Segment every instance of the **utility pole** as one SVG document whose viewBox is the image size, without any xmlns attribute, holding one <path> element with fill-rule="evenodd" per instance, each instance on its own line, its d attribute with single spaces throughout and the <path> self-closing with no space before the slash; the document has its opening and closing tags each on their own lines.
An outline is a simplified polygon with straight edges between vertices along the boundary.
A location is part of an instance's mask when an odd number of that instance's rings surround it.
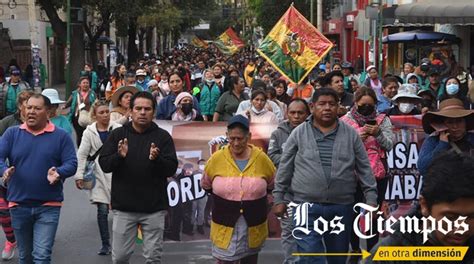
<svg viewBox="0 0 474 264">
<path fill-rule="evenodd" d="M 310 0 L 310 22 L 313 26 L 314 24 L 314 0 Z"/>
<path fill-rule="evenodd" d="M 33 68 L 33 77 L 32 90 L 40 86 L 40 51 L 38 33 L 36 14 L 36 8 L 34 0 L 28 0 L 28 7 L 29 27 L 31 47 L 31 59 L 32 57 L 31 65 Z"/>
<path fill-rule="evenodd" d="M 70 86 L 71 78 L 71 69 L 70 56 L 71 50 L 70 52 L 71 44 L 71 0 L 67 0 L 67 30 L 66 51 L 66 70 L 65 74 L 66 84 L 66 98 L 68 98 L 71 93 L 71 84 Z"/>
<path fill-rule="evenodd" d="M 317 26 L 318 30 L 323 31 L 323 0 L 317 0 Z"/>
<path fill-rule="evenodd" d="M 382 78 L 383 74 L 383 48 L 382 44 L 383 34 L 383 1 L 381 1 L 381 3 L 379 7 L 379 11 L 378 14 L 379 14 L 378 18 L 379 33 L 378 31 L 379 36 L 378 41 L 378 50 L 379 54 L 378 73 L 380 78 Z"/>
</svg>

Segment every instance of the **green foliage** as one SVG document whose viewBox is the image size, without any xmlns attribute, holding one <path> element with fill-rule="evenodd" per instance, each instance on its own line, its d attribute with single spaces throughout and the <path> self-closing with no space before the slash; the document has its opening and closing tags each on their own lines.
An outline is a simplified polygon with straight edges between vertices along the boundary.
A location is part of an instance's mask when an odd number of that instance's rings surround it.
<svg viewBox="0 0 474 264">
<path fill-rule="evenodd" d="M 289 7 L 293 2 L 295 7 L 295 8 L 309 20 L 311 11 L 310 4 L 310 0 L 301 0 L 297 1 L 291 0 L 249 0 L 249 7 L 254 10 L 257 21 L 257 24 L 261 26 L 264 30 L 265 34 L 269 32 Z M 323 20 L 329 19 L 331 10 L 339 5 L 341 1 L 339 0 L 323 0 Z M 314 0 L 314 6 L 313 14 L 316 21 L 317 9 L 316 0 Z"/>
<path fill-rule="evenodd" d="M 139 18 L 138 23 L 142 28 L 151 27 L 156 27 L 158 34 L 163 34 L 163 33 L 180 29 L 180 26 L 183 21 L 183 12 L 171 3 L 163 3 L 147 7 Z"/>
</svg>

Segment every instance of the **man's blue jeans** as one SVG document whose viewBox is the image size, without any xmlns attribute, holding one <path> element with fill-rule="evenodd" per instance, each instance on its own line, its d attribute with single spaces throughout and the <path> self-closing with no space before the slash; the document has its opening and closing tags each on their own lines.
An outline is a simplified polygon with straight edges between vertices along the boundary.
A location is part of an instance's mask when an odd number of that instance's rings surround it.
<svg viewBox="0 0 474 264">
<path fill-rule="evenodd" d="M 19 251 L 20 264 L 28 264 L 32 263 L 39 264 L 49 264 L 51 260 L 52 249 L 54 242 L 59 220 L 61 206 L 49 206 L 29 207 L 17 206 L 10 209 L 12 220 L 12 225 L 17 242 Z"/>
<path fill-rule="evenodd" d="M 300 239 L 296 239 L 297 249 L 297 253 L 347 253 L 349 248 L 350 236 L 352 228 L 352 205 L 322 204 L 313 203 L 312 207 L 308 207 L 308 229 L 311 232 L 307 235 L 299 231 L 295 231 L 294 235 Z M 333 256 L 329 257 L 309 256 L 307 257 L 300 257 L 298 263 L 318 263 L 326 264 L 326 260 L 328 264 L 346 264 L 346 256 L 337 257 Z M 332 228 L 330 224 L 336 215 L 343 218 L 339 222 L 344 225 L 344 231 L 338 234 L 330 234 Z M 314 222 L 317 218 L 321 217 L 328 222 L 327 231 L 321 235 L 314 230 Z M 319 224 L 319 229 L 323 230 L 323 225 Z M 295 219 L 293 219 L 293 223 L 296 224 Z M 294 224 L 294 228 L 299 227 Z M 295 214 L 296 207 L 294 211 Z"/>
</svg>

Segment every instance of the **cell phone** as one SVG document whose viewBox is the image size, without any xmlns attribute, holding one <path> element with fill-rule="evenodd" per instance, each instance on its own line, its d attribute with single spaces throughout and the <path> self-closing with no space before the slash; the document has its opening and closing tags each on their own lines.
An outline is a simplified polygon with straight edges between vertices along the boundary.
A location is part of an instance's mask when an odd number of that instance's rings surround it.
<svg viewBox="0 0 474 264">
<path fill-rule="evenodd" d="M 366 123 L 366 124 L 371 125 L 376 125 L 376 120 L 368 120 Z"/>
</svg>

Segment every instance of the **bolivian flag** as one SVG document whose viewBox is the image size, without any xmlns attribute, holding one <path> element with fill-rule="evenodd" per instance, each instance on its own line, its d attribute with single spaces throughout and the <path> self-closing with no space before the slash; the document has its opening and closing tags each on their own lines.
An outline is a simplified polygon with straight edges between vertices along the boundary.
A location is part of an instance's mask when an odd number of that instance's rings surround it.
<svg viewBox="0 0 474 264">
<path fill-rule="evenodd" d="M 191 40 L 191 44 L 196 47 L 198 48 L 207 49 L 208 47 L 208 43 L 205 41 L 196 36 Z"/>
<path fill-rule="evenodd" d="M 241 40 L 233 29 L 229 27 L 229 28 L 214 41 L 214 43 L 224 55 L 232 55 L 237 52 L 242 48 L 245 46 L 244 42 Z"/>
<path fill-rule="evenodd" d="M 275 69 L 294 83 L 300 83 L 329 51 L 333 46 L 332 42 L 322 34 L 301 14 L 292 5 L 280 19 L 263 41 L 257 50 L 260 55 L 267 59 Z"/>
</svg>

